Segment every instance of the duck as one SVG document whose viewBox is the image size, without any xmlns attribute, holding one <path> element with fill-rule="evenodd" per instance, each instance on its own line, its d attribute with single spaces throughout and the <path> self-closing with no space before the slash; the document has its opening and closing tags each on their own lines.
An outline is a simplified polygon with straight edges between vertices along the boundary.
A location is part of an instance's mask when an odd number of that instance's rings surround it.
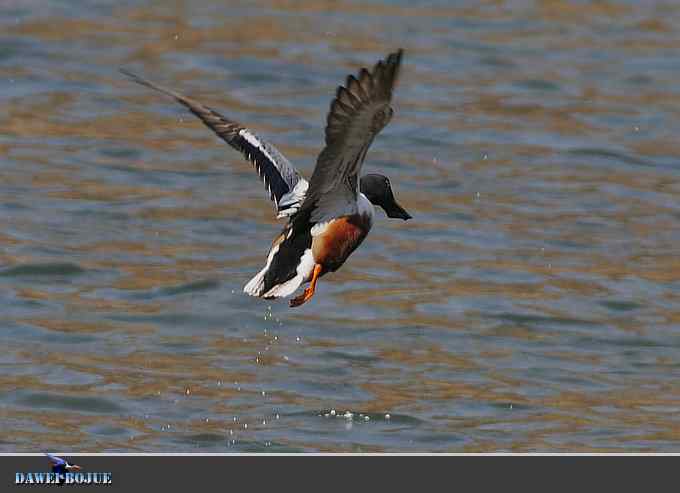
<svg viewBox="0 0 680 493">
<path fill-rule="evenodd" d="M 294 294 L 303 283 L 309 283 L 303 292 L 289 301 L 290 307 L 298 307 L 309 301 L 315 294 L 318 280 L 326 274 L 337 271 L 362 243 L 373 226 L 376 206 L 382 208 L 388 218 L 408 220 L 413 217 L 396 201 L 389 177 L 378 173 L 361 174 L 368 150 L 374 139 L 393 117 L 392 97 L 403 57 L 403 50 L 399 49 L 380 60 L 371 69 L 361 68 L 356 76 L 352 74 L 337 89 L 326 118 L 325 145 L 318 157 L 311 177 L 308 181 L 277 148 L 248 128 L 205 105 L 174 90 L 152 82 L 126 69 L 120 69 L 123 74 L 135 82 L 171 97 L 186 108 L 227 144 L 238 151 L 254 166 L 274 205 L 276 216 L 286 221 L 282 231 L 273 239 L 263 268 L 247 282 L 243 290 L 246 294 L 266 299 L 286 298 Z"/>
</svg>

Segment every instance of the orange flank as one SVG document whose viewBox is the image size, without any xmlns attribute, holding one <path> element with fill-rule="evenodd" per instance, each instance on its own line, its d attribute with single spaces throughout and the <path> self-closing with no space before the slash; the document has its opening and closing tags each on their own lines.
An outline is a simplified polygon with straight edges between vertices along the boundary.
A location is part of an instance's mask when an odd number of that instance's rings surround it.
<svg viewBox="0 0 680 493">
<path fill-rule="evenodd" d="M 332 272 L 338 269 L 352 252 L 358 247 L 366 236 L 370 228 L 370 224 L 364 216 L 356 215 L 337 218 L 329 223 L 324 232 L 314 238 L 312 244 L 312 252 L 316 263 L 322 264 L 324 268 L 324 272 Z"/>
</svg>

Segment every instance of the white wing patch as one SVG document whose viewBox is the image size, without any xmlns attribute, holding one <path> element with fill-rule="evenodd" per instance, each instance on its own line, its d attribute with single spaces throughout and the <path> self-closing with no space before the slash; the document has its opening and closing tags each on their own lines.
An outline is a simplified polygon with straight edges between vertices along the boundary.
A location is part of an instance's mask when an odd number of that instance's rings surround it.
<svg viewBox="0 0 680 493">
<path fill-rule="evenodd" d="M 289 217 L 298 211 L 306 195 L 309 185 L 308 181 L 303 178 L 301 178 L 292 190 L 286 194 L 282 196 L 278 205 L 279 211 L 277 218 Z"/>
<path fill-rule="evenodd" d="M 239 135 L 241 136 L 252 145 L 259 149 L 265 156 L 270 162 L 275 163 L 277 162 L 270 154 L 267 149 L 257 137 L 251 133 L 247 129 L 243 129 L 239 131 Z"/>
<path fill-rule="evenodd" d="M 278 298 L 288 296 L 294 292 L 300 285 L 310 277 L 315 265 L 315 261 L 311 249 L 306 249 L 296 270 L 296 276 L 289 280 L 272 288 L 263 296 L 268 297 L 274 297 Z"/>
</svg>

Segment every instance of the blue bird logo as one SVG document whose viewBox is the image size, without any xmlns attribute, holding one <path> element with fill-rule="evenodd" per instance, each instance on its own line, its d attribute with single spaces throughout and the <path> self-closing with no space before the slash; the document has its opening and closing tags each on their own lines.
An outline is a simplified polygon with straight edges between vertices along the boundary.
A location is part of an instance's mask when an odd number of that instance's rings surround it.
<svg viewBox="0 0 680 493">
<path fill-rule="evenodd" d="M 64 474 L 68 472 L 76 472 L 81 470 L 80 466 L 74 464 L 70 464 L 68 461 L 63 458 L 47 453 L 45 453 L 52 467 L 52 472 L 60 474 Z"/>
</svg>

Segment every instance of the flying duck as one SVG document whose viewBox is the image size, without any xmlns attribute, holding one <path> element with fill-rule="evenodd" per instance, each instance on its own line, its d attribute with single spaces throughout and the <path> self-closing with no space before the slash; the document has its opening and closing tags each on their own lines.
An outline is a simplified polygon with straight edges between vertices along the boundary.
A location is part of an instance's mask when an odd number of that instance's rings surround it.
<svg viewBox="0 0 680 493">
<path fill-rule="evenodd" d="M 288 219 L 284 229 L 273 241 L 264 268 L 244 286 L 244 293 L 268 299 L 291 296 L 304 281 L 310 283 L 303 293 L 290 301 L 290 307 L 300 306 L 312 298 L 319 278 L 327 273 L 336 271 L 362 242 L 372 227 L 374 216 L 374 205 L 381 206 L 389 218 L 410 219 L 410 215 L 395 200 L 389 179 L 381 174 L 359 175 L 368 150 L 374 138 L 391 121 L 393 110 L 390 104 L 404 50 L 399 50 L 380 61 L 370 70 L 362 67 L 357 76 L 349 75 L 345 85 L 338 88 L 328 114 L 325 132 L 325 147 L 319 155 L 311 178 L 308 182 L 289 161 L 272 145 L 247 128 L 201 103 L 170 89 L 160 86 L 126 70 L 120 71 L 135 82 L 170 96 L 189 110 L 222 139 L 245 156 L 254 165 L 274 204 L 278 218 Z"/>
</svg>

